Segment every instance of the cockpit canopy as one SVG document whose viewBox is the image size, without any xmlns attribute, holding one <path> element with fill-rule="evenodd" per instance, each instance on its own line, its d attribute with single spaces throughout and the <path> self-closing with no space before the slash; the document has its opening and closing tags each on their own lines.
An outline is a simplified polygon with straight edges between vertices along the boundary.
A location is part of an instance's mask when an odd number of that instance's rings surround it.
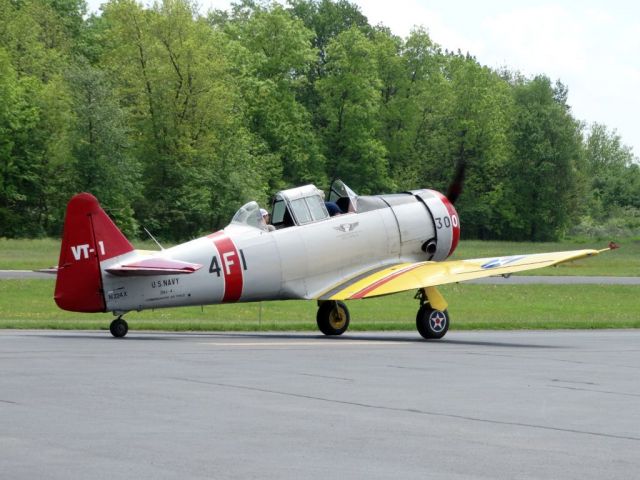
<svg viewBox="0 0 640 480">
<path fill-rule="evenodd" d="M 300 187 L 284 190 L 277 193 L 274 198 L 272 218 L 272 224 L 277 228 L 282 228 L 297 225 L 303 225 L 328 218 L 329 214 L 326 208 L 323 200 L 324 196 L 323 192 L 313 185 L 306 185 Z"/>
<path fill-rule="evenodd" d="M 330 190 L 330 203 L 325 203 L 323 192 L 312 184 L 289 189 L 278 192 L 274 197 L 271 221 L 272 225 L 279 229 L 298 225 L 304 225 L 327 219 L 331 215 L 326 205 L 333 206 L 332 214 L 341 213 L 352 213 L 356 211 L 356 205 L 357 195 L 339 179 L 332 183 Z M 231 224 L 249 226 L 268 231 L 273 228 L 266 225 L 258 202 L 252 201 L 240 207 L 232 219 Z"/>
</svg>

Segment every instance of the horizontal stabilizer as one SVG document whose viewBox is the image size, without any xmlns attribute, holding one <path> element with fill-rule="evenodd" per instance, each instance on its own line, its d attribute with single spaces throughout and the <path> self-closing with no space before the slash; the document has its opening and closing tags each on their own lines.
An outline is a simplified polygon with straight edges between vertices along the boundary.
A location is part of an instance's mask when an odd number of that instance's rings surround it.
<svg viewBox="0 0 640 480">
<path fill-rule="evenodd" d="M 119 276 L 140 276 L 163 275 L 190 274 L 200 269 L 202 265 L 175 260 L 156 258 L 152 258 L 116 266 L 105 269 L 108 273 Z"/>
<path fill-rule="evenodd" d="M 59 268 L 58 266 L 52 266 L 52 267 L 34 270 L 33 271 L 33 272 L 40 273 L 45 273 L 50 274 L 57 275 Z"/>
</svg>

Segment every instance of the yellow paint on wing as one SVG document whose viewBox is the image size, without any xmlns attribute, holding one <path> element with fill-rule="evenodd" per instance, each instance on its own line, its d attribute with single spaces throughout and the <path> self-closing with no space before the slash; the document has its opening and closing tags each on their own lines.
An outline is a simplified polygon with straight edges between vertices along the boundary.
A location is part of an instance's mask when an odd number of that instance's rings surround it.
<svg viewBox="0 0 640 480">
<path fill-rule="evenodd" d="M 392 275 L 405 268 L 412 265 L 411 263 L 403 263 L 374 273 L 346 287 L 342 290 L 330 297 L 330 300 L 343 300 L 348 299 L 362 290 L 382 280 L 390 275 Z"/>
<path fill-rule="evenodd" d="M 332 300 L 342 300 L 352 298 L 365 298 L 459 282 L 541 268 L 596 255 L 600 252 L 596 250 L 574 250 L 576 251 L 555 252 L 495 258 L 486 258 L 454 261 L 406 263 L 397 265 L 368 276 L 340 291 L 331 297 Z"/>
</svg>

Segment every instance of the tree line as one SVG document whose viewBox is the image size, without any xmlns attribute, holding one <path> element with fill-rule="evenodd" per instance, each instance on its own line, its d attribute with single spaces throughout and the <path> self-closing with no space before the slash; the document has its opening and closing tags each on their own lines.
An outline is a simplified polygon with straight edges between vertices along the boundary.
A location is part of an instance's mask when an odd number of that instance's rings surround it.
<svg viewBox="0 0 640 480">
<path fill-rule="evenodd" d="M 359 194 L 380 193 L 426 188 L 445 190 L 459 162 L 467 164 L 465 189 L 457 205 L 466 238 L 550 241 L 574 232 L 585 235 L 638 233 L 640 229 L 640 169 L 636 158 L 617 133 L 600 124 L 586 125 L 572 115 L 566 86 L 543 75 L 528 77 L 507 69 L 495 70 L 480 64 L 472 55 L 444 50 L 420 27 L 401 39 L 383 25 L 371 25 L 356 5 L 344 0 L 289 0 L 286 5 L 245 0 L 226 10 L 201 14 L 190 0 L 164 0 L 149 8 L 130 0 L 108 0 L 97 15 L 87 15 L 84 0 L 0 0 L 0 237 L 59 236 L 66 202 L 77 191 L 93 192 L 127 235 L 139 236 L 142 225 L 164 239 L 182 240 L 225 226 L 239 205 L 253 198 L 264 205 L 280 189 L 311 182 L 326 189 L 333 178 L 341 178 Z"/>
</svg>

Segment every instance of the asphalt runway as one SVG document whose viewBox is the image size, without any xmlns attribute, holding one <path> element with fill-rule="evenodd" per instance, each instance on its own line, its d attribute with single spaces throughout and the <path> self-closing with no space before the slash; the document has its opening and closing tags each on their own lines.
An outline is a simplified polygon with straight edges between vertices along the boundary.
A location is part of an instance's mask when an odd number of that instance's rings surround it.
<svg viewBox="0 0 640 480">
<path fill-rule="evenodd" d="M 340 478 L 395 479 L 622 479 L 637 478 L 640 467 L 640 331 L 592 331 L 516 332 L 449 332 L 444 341 L 425 342 L 415 333 L 349 333 L 336 340 L 306 333 L 260 334 L 179 334 L 132 332 L 124 339 L 114 339 L 104 332 L 0 331 L 0 477 L 8 479 L 225 479 L 229 478 L 318 479 Z"/>
</svg>

